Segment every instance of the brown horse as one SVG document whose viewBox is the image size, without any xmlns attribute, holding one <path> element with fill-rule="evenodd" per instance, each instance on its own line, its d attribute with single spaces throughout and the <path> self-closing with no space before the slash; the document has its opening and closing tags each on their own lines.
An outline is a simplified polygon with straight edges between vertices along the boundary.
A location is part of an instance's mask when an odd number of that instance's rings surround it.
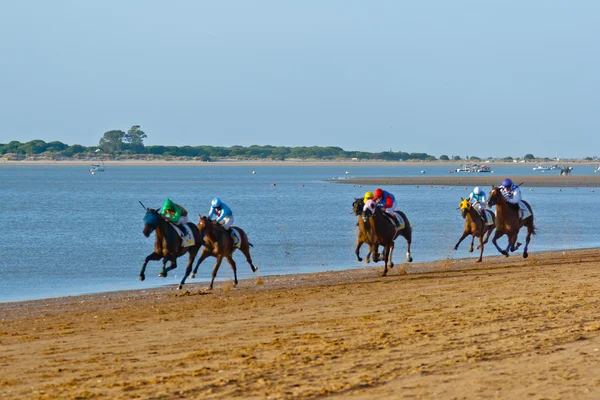
<svg viewBox="0 0 600 400">
<path fill-rule="evenodd" d="M 198 229 L 195 225 L 188 223 L 186 228 L 191 230 L 195 240 L 195 245 L 187 247 L 182 247 L 182 240 L 175 228 L 160 215 L 158 213 L 158 209 L 151 209 L 147 208 L 144 218 L 144 226 L 143 233 L 146 238 L 154 231 L 156 236 L 153 253 L 146 257 L 139 275 L 141 281 L 145 281 L 145 270 L 149 261 L 154 260 L 163 260 L 163 268 L 159 276 L 166 277 L 169 271 L 177 267 L 176 260 L 185 254 L 189 253 L 187 268 L 191 269 L 194 260 L 202 244 L 202 238 Z M 171 262 L 170 266 L 166 268 L 167 261 Z"/>
<path fill-rule="evenodd" d="M 508 257 L 509 251 L 513 252 L 518 249 L 521 243 L 517 242 L 518 234 L 521 227 L 527 227 L 527 231 L 526 242 L 523 253 L 523 258 L 528 258 L 528 246 L 532 235 L 536 235 L 536 230 L 534 224 L 534 216 L 531 207 L 527 202 L 523 201 L 531 214 L 530 216 L 524 219 L 520 219 L 520 211 L 518 205 L 509 203 L 502 194 L 501 189 L 497 187 L 493 187 L 489 194 L 488 206 L 496 205 L 496 230 L 492 242 L 500 253 Z M 506 234 L 508 238 L 508 247 L 504 250 L 497 245 L 497 239 Z"/>
<path fill-rule="evenodd" d="M 457 250 L 460 244 L 468 235 L 472 236 L 469 252 L 474 252 L 473 248 L 475 237 L 479 237 L 479 244 L 477 247 L 480 251 L 480 255 L 477 261 L 481 263 L 484 249 L 484 246 L 487 242 L 492 232 L 495 228 L 495 221 L 493 212 L 485 211 L 488 219 L 491 218 L 492 224 L 486 225 L 479 213 L 472 205 L 468 199 L 463 199 L 461 196 L 461 202 L 458 207 L 461 211 L 462 218 L 465 220 L 463 233 L 453 249 Z M 487 236 L 484 239 L 487 232 Z"/>
<path fill-rule="evenodd" d="M 362 215 L 364 204 L 363 198 L 355 198 L 353 205 L 353 213 L 358 217 L 357 221 L 358 231 L 358 236 L 356 248 L 355 252 L 359 262 L 363 260 L 360 256 L 360 249 L 363 243 L 366 243 L 369 247 L 369 251 L 366 257 L 365 263 L 370 263 L 370 260 L 372 253 L 371 249 L 372 235 L 370 228 L 370 226 Z M 374 260 L 378 260 L 378 254 L 374 255 Z"/>
<path fill-rule="evenodd" d="M 388 217 L 384 215 L 385 211 L 377 207 L 374 208 L 367 208 L 363 213 L 363 217 L 369 226 L 370 238 L 370 246 L 374 262 L 379 261 L 379 255 L 376 250 L 380 245 L 384 247 L 383 255 L 384 269 L 382 276 L 387 276 L 388 266 L 393 269 L 392 255 L 394 247 L 394 240 L 399 236 L 403 236 L 407 241 L 408 246 L 406 256 L 408 262 L 412 262 L 412 257 L 410 251 L 412 236 L 412 228 L 408 219 L 404 213 L 400 211 L 395 212 L 405 221 L 405 227 L 397 231 L 394 223 Z"/>
<path fill-rule="evenodd" d="M 188 265 L 185 275 L 179 286 L 180 290 L 187 277 L 194 278 L 201 262 L 210 256 L 216 257 L 217 260 L 212 272 L 212 279 L 209 288 L 212 291 L 217 272 L 224 257 L 233 269 L 235 285 L 238 284 L 236 263 L 233 259 L 232 254 L 238 247 L 234 246 L 233 239 L 230 233 L 223 228 L 224 227 L 215 221 L 211 221 L 208 217 L 199 216 L 199 221 L 197 227 L 203 240 L 204 248 L 198 261 L 192 273 L 191 265 Z M 240 233 L 240 250 L 245 256 L 247 261 L 251 267 L 253 273 L 259 269 L 253 265 L 250 253 L 250 249 L 251 245 L 245 232 L 241 229 L 237 227 L 230 228 L 235 229 Z"/>
</svg>

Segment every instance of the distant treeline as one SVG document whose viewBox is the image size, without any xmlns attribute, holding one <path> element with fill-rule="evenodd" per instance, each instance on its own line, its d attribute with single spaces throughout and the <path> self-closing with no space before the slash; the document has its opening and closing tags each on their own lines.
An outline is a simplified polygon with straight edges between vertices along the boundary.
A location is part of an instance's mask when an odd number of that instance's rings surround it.
<svg viewBox="0 0 600 400">
<path fill-rule="evenodd" d="M 101 155 L 108 158 L 165 158 L 182 157 L 207 161 L 214 159 L 260 159 L 275 160 L 298 159 L 309 159 L 332 160 L 347 159 L 401 161 L 406 160 L 435 160 L 437 158 L 426 153 L 388 152 L 379 152 L 375 153 L 359 151 L 346 151 L 339 147 L 321 147 L 315 146 L 307 147 L 259 146 L 260 145 L 223 147 L 203 146 L 136 146 L 135 150 L 125 145 L 118 150 L 109 150 L 100 146 L 69 145 L 58 141 L 46 142 L 39 140 L 33 140 L 25 143 L 15 141 L 5 144 L 0 144 L 0 155 L 6 155 L 11 154 L 20 159 L 29 157 L 38 158 L 42 156 L 46 158 L 87 158 Z"/>
</svg>

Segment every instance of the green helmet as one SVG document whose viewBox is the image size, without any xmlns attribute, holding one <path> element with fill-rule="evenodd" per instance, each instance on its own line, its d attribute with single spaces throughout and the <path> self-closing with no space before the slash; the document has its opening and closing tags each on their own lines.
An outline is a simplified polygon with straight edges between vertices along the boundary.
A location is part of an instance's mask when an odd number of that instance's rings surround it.
<svg viewBox="0 0 600 400">
<path fill-rule="evenodd" d="M 163 206 L 163 210 L 173 210 L 175 207 L 175 205 L 171 200 L 167 198 Z"/>
</svg>

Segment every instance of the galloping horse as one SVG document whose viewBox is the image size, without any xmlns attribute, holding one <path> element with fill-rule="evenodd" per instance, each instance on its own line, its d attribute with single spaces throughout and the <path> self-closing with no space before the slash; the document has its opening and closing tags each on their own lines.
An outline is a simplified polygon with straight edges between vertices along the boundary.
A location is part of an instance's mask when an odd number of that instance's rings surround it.
<svg viewBox="0 0 600 400">
<path fill-rule="evenodd" d="M 239 247 L 234 246 L 233 239 L 230 234 L 220 224 L 215 221 L 211 221 L 208 217 L 199 216 L 199 220 L 197 228 L 204 244 L 204 248 L 198 261 L 192 273 L 190 274 L 192 270 L 191 264 L 188 264 L 185 274 L 178 288 L 181 289 L 187 277 L 194 278 L 201 262 L 210 256 L 216 257 L 217 260 L 212 272 L 212 279 L 209 288 L 212 291 L 215 278 L 223 258 L 226 258 L 233 269 L 235 285 L 238 284 L 236 264 L 232 257 L 233 252 Z M 250 253 L 250 248 L 252 245 L 249 241 L 247 236 L 243 230 L 237 227 L 231 227 L 231 229 L 235 229 L 239 232 L 240 240 L 239 249 L 245 256 L 247 261 L 251 267 L 253 273 L 259 269 L 253 265 Z"/>
<path fill-rule="evenodd" d="M 384 247 L 383 255 L 384 269 L 382 276 L 386 276 L 388 269 L 388 262 L 391 269 L 394 266 L 392 260 L 392 256 L 394 245 L 394 240 L 400 235 L 404 237 L 407 241 L 408 246 L 406 256 L 408 262 L 412 262 L 412 257 L 410 252 L 410 248 L 412 239 L 412 228 L 408 219 L 404 213 L 400 211 L 395 212 L 405 221 L 405 227 L 397 231 L 394 224 L 389 218 L 384 215 L 384 211 L 377 207 L 373 209 L 367 208 L 363 213 L 364 221 L 368 222 L 370 235 L 370 246 L 374 262 L 379 261 L 379 256 L 377 249 L 379 245 Z"/>
<path fill-rule="evenodd" d="M 139 276 L 141 281 L 145 280 L 145 270 L 149 261 L 163 259 L 163 268 L 159 276 L 167 277 L 167 272 L 177 267 L 176 260 L 185 254 L 189 253 L 187 268 L 190 269 L 197 254 L 202 244 L 202 238 L 198 229 L 195 225 L 188 223 L 187 227 L 193 234 L 195 241 L 194 246 L 182 247 L 182 240 L 175 228 L 161 216 L 158 213 L 159 209 L 151 209 L 147 208 L 144 218 L 144 226 L 143 233 L 145 237 L 149 237 L 152 232 L 155 231 L 155 237 L 154 252 L 147 256 L 140 272 Z M 166 268 L 167 261 L 171 262 L 170 266 Z"/>
<path fill-rule="evenodd" d="M 502 194 L 501 189 L 497 187 L 493 187 L 489 194 L 488 206 L 496 205 L 496 230 L 492 242 L 500 253 L 508 257 L 508 251 L 514 252 L 522 244 L 517 242 L 518 234 L 521 227 L 527 227 L 527 231 L 526 242 L 523 253 L 523 258 L 528 258 L 528 247 L 532 233 L 535 236 L 534 216 L 530 205 L 526 202 L 522 201 L 528 209 L 531 215 L 524 219 L 520 219 L 520 213 L 519 206 L 509 203 Z M 508 238 L 508 247 L 504 250 L 499 247 L 496 240 L 506 234 Z"/>
<path fill-rule="evenodd" d="M 353 212 L 358 218 L 357 222 L 358 230 L 358 237 L 357 244 L 355 252 L 359 262 L 363 260 L 359 255 L 360 249 L 363 243 L 366 243 L 369 247 L 369 251 L 366 257 L 365 263 L 370 263 L 370 258 L 372 254 L 371 247 L 371 236 L 372 236 L 369 223 L 367 225 L 366 219 L 362 215 L 364 204 L 363 198 L 355 198 L 353 205 Z M 378 255 L 377 254 L 373 257 L 374 261 L 378 259 Z"/>
<path fill-rule="evenodd" d="M 487 217 L 491 219 L 492 224 L 486 225 L 479 213 L 472 205 L 468 199 L 463 199 L 461 196 L 461 202 L 458 207 L 461 211 L 462 218 L 465 220 L 463 233 L 453 249 L 457 250 L 460 244 L 468 235 L 472 235 L 472 239 L 470 245 L 469 252 L 474 252 L 473 248 L 475 237 L 479 237 L 479 245 L 476 247 L 480 249 L 480 255 L 477 262 L 481 262 L 485 244 L 487 243 L 492 231 L 495 229 L 495 223 L 494 214 L 485 210 Z M 487 233 L 485 240 L 483 239 L 486 233 Z"/>
</svg>

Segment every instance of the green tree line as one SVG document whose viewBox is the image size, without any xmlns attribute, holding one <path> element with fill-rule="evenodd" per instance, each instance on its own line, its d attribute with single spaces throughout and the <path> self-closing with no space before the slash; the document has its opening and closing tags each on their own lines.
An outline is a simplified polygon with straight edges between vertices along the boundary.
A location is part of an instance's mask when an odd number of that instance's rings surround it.
<svg viewBox="0 0 600 400">
<path fill-rule="evenodd" d="M 99 155 L 126 158 L 136 156 L 182 157 L 206 160 L 227 158 L 236 159 L 264 159 L 275 160 L 298 159 L 318 159 L 327 160 L 348 159 L 401 161 L 402 160 L 435 160 L 436 158 L 426 153 L 388 152 L 375 153 L 359 151 L 346 151 L 339 147 L 325 147 L 313 146 L 291 147 L 263 145 L 221 147 L 211 146 L 165 146 L 159 145 L 145 146 L 134 149 L 125 145 L 118 147 L 70 145 L 56 141 L 46 143 L 42 140 L 34 140 L 24 143 L 15 140 L 5 144 L 0 144 L 0 155 L 12 153 L 26 157 L 45 155 L 53 158 L 57 157 L 78 158 Z"/>
</svg>

